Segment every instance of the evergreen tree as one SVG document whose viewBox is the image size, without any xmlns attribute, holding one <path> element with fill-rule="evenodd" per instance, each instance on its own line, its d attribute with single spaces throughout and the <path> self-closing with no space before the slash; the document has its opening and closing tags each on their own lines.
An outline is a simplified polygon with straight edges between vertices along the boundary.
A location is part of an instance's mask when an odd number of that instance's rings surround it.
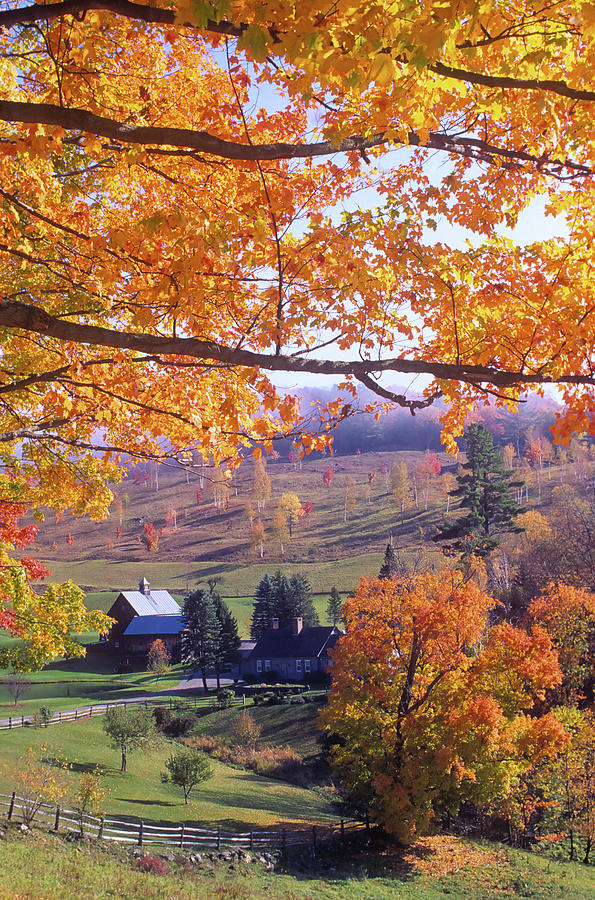
<svg viewBox="0 0 595 900">
<path fill-rule="evenodd" d="M 341 620 L 341 617 L 343 602 L 337 588 L 333 584 L 327 604 L 327 618 L 330 624 L 334 626 Z"/>
<path fill-rule="evenodd" d="M 466 555 L 486 556 L 500 543 L 495 535 L 505 532 L 517 532 L 523 530 L 513 522 L 519 511 L 518 505 L 512 491 L 522 483 L 514 480 L 505 468 L 499 449 L 495 446 L 491 434 L 482 424 L 472 424 L 466 431 L 467 461 L 457 479 L 459 486 L 453 495 L 462 497 L 460 507 L 469 510 L 467 515 L 456 521 L 446 520 L 443 527 L 435 539 L 441 541 L 450 541 L 450 548 Z"/>
<path fill-rule="evenodd" d="M 314 605 L 311 593 L 311 586 L 307 578 L 303 575 L 298 573 L 290 577 L 288 584 L 286 608 L 285 625 L 290 625 L 293 618 L 298 617 L 303 619 L 303 625 L 308 626 L 315 626 L 319 625 L 319 618 Z"/>
<path fill-rule="evenodd" d="M 220 687 L 220 675 L 222 665 L 230 653 L 237 649 L 240 644 L 237 621 L 230 611 L 228 607 L 217 590 L 213 587 L 211 594 L 216 616 L 220 626 L 220 633 L 215 664 L 217 683 L 217 687 L 218 691 Z"/>
<path fill-rule="evenodd" d="M 292 575 L 289 579 L 278 569 L 273 576 L 265 575 L 257 587 L 254 599 L 254 607 L 251 626 L 251 636 L 252 640 L 258 640 L 269 627 L 272 618 L 278 618 L 280 627 L 290 626 L 294 617 L 302 618 L 305 626 L 319 625 L 319 618 L 314 606 L 311 594 L 311 587 L 306 577 L 300 574 Z"/>
<path fill-rule="evenodd" d="M 388 579 L 393 577 L 399 573 L 399 564 L 392 544 L 388 543 L 385 550 L 383 562 L 379 574 L 379 579 Z"/>
<path fill-rule="evenodd" d="M 271 579 L 266 573 L 257 586 L 254 598 L 254 604 L 251 623 L 250 634 L 252 640 L 258 640 L 270 626 L 271 618 L 275 615 L 274 608 L 275 593 Z"/>
<path fill-rule="evenodd" d="M 181 636 L 181 647 L 182 659 L 187 665 L 199 667 L 202 675 L 204 692 L 208 691 L 206 676 L 207 669 L 216 665 L 220 657 L 221 637 L 221 625 L 217 616 L 215 604 L 210 593 L 201 589 L 197 589 L 184 600 L 183 617 L 184 626 Z"/>
</svg>

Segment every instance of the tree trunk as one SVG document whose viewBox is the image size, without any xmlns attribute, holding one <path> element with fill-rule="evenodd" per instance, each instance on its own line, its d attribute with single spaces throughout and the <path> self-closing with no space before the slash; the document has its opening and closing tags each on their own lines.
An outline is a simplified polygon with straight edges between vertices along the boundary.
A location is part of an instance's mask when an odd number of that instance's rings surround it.
<svg viewBox="0 0 595 900">
<path fill-rule="evenodd" d="M 127 764 L 127 749 L 124 744 L 121 748 L 121 772 L 125 773 Z"/>
<path fill-rule="evenodd" d="M 590 852 L 592 844 L 592 839 L 587 837 L 586 841 L 585 850 L 585 854 L 583 860 L 584 865 L 585 864 L 589 864 L 589 860 Z"/>
<path fill-rule="evenodd" d="M 216 679 L 217 691 L 221 690 L 220 689 L 220 665 L 219 660 L 216 664 Z"/>
<path fill-rule="evenodd" d="M 201 674 L 202 676 L 203 688 L 206 695 L 208 693 L 208 689 L 206 673 L 206 667 L 202 666 L 204 667 L 201 667 Z"/>
</svg>

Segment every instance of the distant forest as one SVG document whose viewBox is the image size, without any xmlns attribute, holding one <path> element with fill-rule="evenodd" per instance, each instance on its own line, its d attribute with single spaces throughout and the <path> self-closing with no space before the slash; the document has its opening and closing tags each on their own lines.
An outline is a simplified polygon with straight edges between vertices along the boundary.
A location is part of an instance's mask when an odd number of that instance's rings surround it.
<svg viewBox="0 0 595 900">
<path fill-rule="evenodd" d="M 413 417 L 408 410 L 398 408 L 386 414 L 382 413 L 377 421 L 371 413 L 357 412 L 337 425 L 333 432 L 333 450 L 335 455 L 349 455 L 367 451 L 440 450 L 440 417 L 444 408 L 439 402 L 431 407 L 418 412 Z M 524 453 L 525 436 L 529 429 L 551 440 L 550 429 L 561 406 L 551 398 L 531 395 L 525 403 L 520 403 L 516 414 L 495 406 L 487 406 L 479 410 L 468 421 L 480 422 L 488 428 L 499 445 L 513 444 L 519 457 Z M 303 411 L 307 410 L 314 400 L 325 402 L 337 397 L 336 389 L 304 388 L 301 393 Z M 353 405 L 355 409 L 362 409 L 376 398 L 369 392 L 362 389 Z M 286 456 L 290 450 L 290 442 L 279 442 L 275 447 L 282 456 Z M 461 438 L 459 444 L 464 450 L 464 442 Z"/>
</svg>

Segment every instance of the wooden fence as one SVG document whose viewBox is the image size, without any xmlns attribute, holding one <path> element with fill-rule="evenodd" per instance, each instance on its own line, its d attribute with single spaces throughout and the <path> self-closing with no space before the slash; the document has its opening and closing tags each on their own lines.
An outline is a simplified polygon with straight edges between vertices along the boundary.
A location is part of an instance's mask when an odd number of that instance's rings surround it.
<svg viewBox="0 0 595 900">
<path fill-rule="evenodd" d="M 215 695 L 208 697 L 198 697 L 178 698 L 166 697 L 137 700 L 122 700 L 93 704 L 72 710 L 57 711 L 47 721 L 48 726 L 104 714 L 108 709 L 116 707 L 132 707 L 137 706 L 147 708 L 161 707 L 178 708 L 182 711 L 188 710 L 209 708 L 216 699 Z M 38 713 L 11 717 L 0 723 L 0 730 L 6 730 L 14 728 L 39 724 L 45 724 Z M 245 698 L 241 696 L 232 699 L 230 706 L 245 706 Z"/>
<path fill-rule="evenodd" d="M 193 827 L 185 823 L 175 826 L 137 822 L 85 815 L 81 818 L 78 812 L 42 803 L 35 812 L 34 819 L 36 824 L 58 830 L 82 834 L 103 840 L 132 844 L 141 847 L 151 844 L 166 844 L 180 849 L 205 850 L 234 850 L 256 851 L 279 850 L 284 856 L 291 847 L 310 847 L 315 854 L 319 845 L 331 841 L 339 841 L 344 844 L 349 836 L 369 828 L 369 820 L 363 823 L 350 820 L 333 823 L 323 823 L 302 828 L 284 827 L 275 829 L 232 832 L 219 828 L 210 830 Z M 18 796 L 14 791 L 12 795 L 0 794 L 0 809 L 7 809 L 7 818 L 11 820 L 16 817 L 27 818 L 33 801 Z"/>
</svg>

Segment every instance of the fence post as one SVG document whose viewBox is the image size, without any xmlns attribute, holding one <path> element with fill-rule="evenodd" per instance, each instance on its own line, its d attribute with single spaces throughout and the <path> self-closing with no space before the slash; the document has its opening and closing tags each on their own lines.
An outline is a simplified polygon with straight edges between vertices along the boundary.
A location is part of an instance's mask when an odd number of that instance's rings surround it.
<svg viewBox="0 0 595 900">
<path fill-rule="evenodd" d="M 63 723 L 62 722 L 62 713 L 63 712 L 59 711 L 59 724 Z"/>
<path fill-rule="evenodd" d="M 92 717 L 93 713 L 93 705 L 90 706 L 89 717 Z"/>
<path fill-rule="evenodd" d="M 242 696 L 242 706 L 245 707 L 246 705 L 246 697 L 245 692 Z"/>
<path fill-rule="evenodd" d="M 24 724 L 24 715 L 22 715 L 21 718 L 21 726 L 24 726 L 25 722 Z"/>
<path fill-rule="evenodd" d="M 366 810 L 365 823 L 366 829 L 369 833 L 370 827 L 369 812 L 367 811 Z"/>
<path fill-rule="evenodd" d="M 180 845 L 180 849 L 183 849 L 184 839 L 185 830 L 185 826 L 183 822 L 181 826 L 180 842 L 179 847 Z"/>
<path fill-rule="evenodd" d="M 12 717 L 9 717 L 9 729 L 12 729 Z"/>
<path fill-rule="evenodd" d="M 312 826 L 312 850 L 314 858 L 316 856 L 317 848 L 317 831 L 316 826 Z"/>
<path fill-rule="evenodd" d="M 101 816 L 99 829 L 98 834 L 98 838 L 100 841 L 103 837 L 104 825 L 104 816 Z"/>
<path fill-rule="evenodd" d="M 75 721 L 78 717 L 78 709 L 75 709 L 75 717 L 74 715 Z"/>
<path fill-rule="evenodd" d="M 287 859 L 286 837 L 286 830 L 284 827 L 282 830 L 282 855 L 283 859 Z"/>
<path fill-rule="evenodd" d="M 9 805 L 8 816 L 7 815 L 8 820 L 11 820 L 13 814 L 16 795 L 16 791 L 13 791 Z"/>
<path fill-rule="evenodd" d="M 141 820 L 139 825 L 138 846 L 142 848 L 143 842 L 143 829 L 144 825 L 143 820 Z"/>
<path fill-rule="evenodd" d="M 253 832 L 254 831 L 250 830 L 249 839 L 249 845 L 251 851 L 253 848 Z"/>
<path fill-rule="evenodd" d="M 55 819 L 54 826 L 54 830 L 57 831 L 59 830 L 60 815 L 61 809 L 60 811 L 60 806 L 57 806 L 56 809 Z"/>
<path fill-rule="evenodd" d="M 341 819 L 340 825 L 341 841 L 344 848 L 345 845 L 345 838 L 344 825 L 344 821 L 345 820 Z"/>
</svg>

